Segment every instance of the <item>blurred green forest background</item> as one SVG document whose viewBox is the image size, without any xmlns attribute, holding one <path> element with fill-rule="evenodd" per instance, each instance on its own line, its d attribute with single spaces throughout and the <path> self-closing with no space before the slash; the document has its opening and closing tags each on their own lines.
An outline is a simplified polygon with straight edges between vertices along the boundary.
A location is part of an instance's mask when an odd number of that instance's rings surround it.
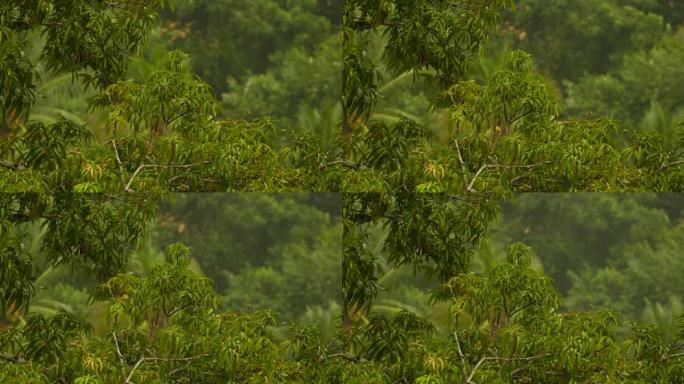
<svg viewBox="0 0 684 384">
<path fill-rule="evenodd" d="M 273 310 L 281 322 L 320 326 L 324 335 L 331 336 L 341 320 L 341 292 L 342 234 L 339 194 L 329 193 L 254 194 L 250 193 L 218 194 L 173 194 L 170 200 L 161 203 L 157 221 L 149 223 L 148 236 L 143 247 L 133 253 L 126 271 L 143 278 L 156 266 L 165 263 L 164 250 L 171 244 L 182 242 L 192 249 L 192 269 L 211 278 L 222 301 L 222 310 L 230 311 Z M 92 301 L 90 296 L 96 283 L 83 274 L 75 273 L 67 266 L 44 268 L 39 264 L 36 272 L 38 290 L 28 311 L 51 315 L 62 309 L 89 319 L 97 332 L 105 332 L 106 326 L 105 303 Z M 39 245 L 45 230 L 36 224 L 28 249 L 38 260 L 45 260 Z"/>
<path fill-rule="evenodd" d="M 495 266 L 506 261 L 506 248 L 515 242 L 523 242 L 532 247 L 536 254 L 533 265 L 551 277 L 563 298 L 563 309 L 569 311 L 611 309 L 620 313 L 623 319 L 656 324 L 668 334 L 673 332 L 677 314 L 684 308 L 684 285 L 680 284 L 684 272 L 684 194 L 650 193 L 628 194 L 581 194 L 525 193 L 502 202 L 498 218 L 491 224 L 489 237 L 476 252 L 471 265 L 472 272 L 487 276 Z M 438 282 L 426 277 L 422 270 L 406 266 L 393 268 L 384 263 L 384 272 L 379 282 L 383 289 L 371 309 L 386 314 L 397 313 L 403 309 L 428 317 L 441 331 L 449 328 L 449 304 L 430 302 L 431 289 L 438 287 Z M 384 261 L 382 246 L 385 230 L 378 225 L 369 248 Z"/>
</svg>

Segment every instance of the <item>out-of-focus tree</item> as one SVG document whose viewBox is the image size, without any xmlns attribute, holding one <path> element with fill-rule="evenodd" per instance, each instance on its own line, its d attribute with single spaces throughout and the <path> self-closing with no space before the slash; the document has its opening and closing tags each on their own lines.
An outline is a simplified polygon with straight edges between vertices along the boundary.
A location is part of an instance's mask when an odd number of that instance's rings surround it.
<svg viewBox="0 0 684 384">
<path fill-rule="evenodd" d="M 643 11 L 657 14 L 661 16 L 675 29 L 684 21 L 684 5 L 682 2 L 671 0 L 621 0 L 621 3 L 633 6 Z"/>
<path fill-rule="evenodd" d="M 285 256 L 308 249 L 315 253 L 324 252 L 323 258 L 335 249 L 334 236 L 330 233 L 338 218 L 311 204 L 307 193 L 284 194 L 280 195 L 236 193 L 232 194 L 182 194 L 174 195 L 172 203 L 165 203 L 156 242 L 161 247 L 180 240 L 192 248 L 202 269 L 215 283 L 219 292 L 223 292 L 227 287 L 226 274 L 240 274 L 245 267 L 268 267 L 261 273 L 268 273 L 270 263 L 279 264 Z M 334 194 L 327 194 L 328 201 L 339 202 L 339 197 Z M 295 249 L 290 247 L 305 247 Z"/>
<path fill-rule="evenodd" d="M 240 80 L 230 79 L 230 91 L 223 94 L 223 113 L 228 116 L 238 118 L 252 118 L 266 116 L 276 119 L 281 125 L 290 126 L 302 132 L 313 132 L 325 137 L 327 143 L 332 144 L 339 136 L 342 117 L 340 99 L 340 75 L 342 70 L 341 39 L 339 34 L 333 34 L 311 50 L 299 45 L 276 53 L 270 60 L 272 65 L 263 73 L 257 73 Z M 317 113 L 321 118 L 308 121 L 307 117 Z"/>
<path fill-rule="evenodd" d="M 313 242 L 309 244 L 297 238 L 291 238 L 289 242 L 279 249 L 263 266 L 248 266 L 236 273 L 228 269 L 223 270 L 226 288 L 222 291 L 225 309 L 243 311 L 249 309 L 257 310 L 270 309 L 280 314 L 282 319 L 291 321 L 301 319 L 309 311 L 328 308 L 331 302 L 337 304 L 337 309 L 341 308 L 341 284 L 342 278 L 340 268 L 342 262 L 341 251 L 341 226 L 329 226 L 319 229 Z M 341 311 L 333 314 L 331 320 L 339 319 Z"/>
<path fill-rule="evenodd" d="M 684 84 L 684 71 L 679 64 L 684 58 L 684 30 L 680 29 L 677 33 L 665 37 L 652 49 L 633 52 L 626 55 L 622 64 L 614 68 L 607 74 L 586 77 L 576 83 L 568 83 L 567 114 L 584 117 L 591 116 L 611 116 L 621 120 L 626 127 L 635 127 L 646 132 L 656 132 L 664 135 L 669 143 L 675 143 L 676 136 L 681 130 L 680 124 L 684 121 L 684 97 L 680 91 Z"/>
<path fill-rule="evenodd" d="M 574 309 L 586 309 L 590 306 L 597 308 L 614 308 L 632 319 L 642 318 L 642 312 L 660 305 L 672 305 L 671 301 L 673 297 L 680 300 L 684 297 L 684 290 L 676 281 L 684 272 L 684 259 L 681 255 L 684 250 L 683 231 L 684 226 L 681 224 L 672 228 L 661 229 L 664 233 L 664 238 L 655 243 L 639 242 L 622 249 L 620 259 L 609 261 L 606 266 L 592 268 L 579 268 L 568 271 L 571 287 L 568 292 L 567 305 Z"/>
<path fill-rule="evenodd" d="M 519 31 L 519 42 L 521 47 L 534 55 L 537 65 L 546 73 L 559 81 L 565 80 L 576 81 L 585 75 L 606 73 L 615 66 L 619 66 L 625 54 L 654 46 L 667 29 L 662 16 L 639 9 L 622 0 L 522 0 L 516 4 L 515 10 L 511 11 L 508 17 L 513 27 Z"/>
<path fill-rule="evenodd" d="M 275 53 L 297 47 L 311 53 L 316 46 L 333 33 L 334 27 L 326 17 L 333 13 L 339 2 L 308 0 L 283 1 L 267 0 L 244 1 L 240 0 L 224 0 L 218 1 L 200 0 L 198 1 L 177 1 L 173 10 L 164 14 L 164 32 L 168 38 L 172 40 L 172 46 L 187 52 L 193 57 L 192 64 L 194 71 L 211 85 L 216 95 L 229 90 L 234 91 L 229 85 L 230 78 L 240 82 L 251 74 L 259 74 L 265 72 L 271 65 L 270 57 Z"/>
<path fill-rule="evenodd" d="M 566 271 L 579 271 L 585 268 L 618 267 L 626 265 L 625 256 L 630 250 L 643 246 L 652 246 L 667 241 L 666 233 L 672 224 L 669 215 L 658 204 L 667 204 L 666 198 L 661 202 L 656 194 L 523 194 L 517 196 L 504 204 L 499 224 L 494 226 L 494 238 L 499 242 L 504 244 L 516 241 L 524 242 L 535 248 L 541 257 L 541 262 L 546 273 L 553 277 L 561 292 L 567 292 L 571 285 L 571 280 Z"/>
</svg>

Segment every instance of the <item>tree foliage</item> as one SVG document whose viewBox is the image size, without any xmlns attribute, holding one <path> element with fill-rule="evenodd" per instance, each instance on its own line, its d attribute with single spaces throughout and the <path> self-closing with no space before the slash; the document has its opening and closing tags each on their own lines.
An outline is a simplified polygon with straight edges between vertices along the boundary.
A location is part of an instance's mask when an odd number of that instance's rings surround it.
<svg viewBox="0 0 684 384">
<path fill-rule="evenodd" d="M 675 33 L 664 37 L 651 50 L 634 52 L 625 55 L 621 65 L 614 68 L 609 73 L 584 78 L 576 83 L 570 84 L 568 88 L 568 113 L 579 116 L 586 116 L 590 114 L 612 116 L 623 121 L 625 125 L 637 127 L 646 132 L 653 132 L 663 135 L 668 143 L 675 142 L 678 132 L 681 132 L 681 121 L 684 119 L 681 96 L 676 90 L 682 82 L 683 76 L 675 62 L 678 62 L 684 40 L 684 31 L 680 30 Z"/>
<path fill-rule="evenodd" d="M 2 58 L 3 68 L 3 127 L 6 136 L 0 143 L 0 190 L 10 192 L 130 192 L 140 190 L 175 191 L 282 190 L 335 190 L 340 183 L 331 170 L 340 168 L 334 161 L 340 154 L 337 148 L 325 147 L 315 135 L 303 135 L 274 128 L 270 121 L 220 120 L 216 118 L 217 105 L 208 86 L 190 72 L 187 55 L 176 51 L 169 53 L 164 69 L 157 70 L 141 81 L 126 80 L 124 76 L 130 55 L 138 50 L 155 19 L 157 3 L 105 3 L 97 7 L 88 2 L 74 1 L 67 7 L 55 7 L 47 3 L 36 3 L 31 8 L 12 3 L 3 5 L 3 39 L 7 40 Z M 39 32 L 42 27 L 47 37 L 40 59 L 55 74 L 67 73 L 82 79 L 84 86 L 92 85 L 97 90 L 91 104 L 108 112 L 106 127 L 109 133 L 105 141 L 92 142 L 92 128 L 64 118 L 50 124 L 28 119 L 34 102 L 35 64 L 25 59 L 17 59 L 23 46 L 30 43 L 28 32 Z M 91 45 L 106 42 L 103 49 Z M 79 22 L 90 20 L 85 29 Z"/>
<path fill-rule="evenodd" d="M 174 48 L 181 49 L 191 54 L 193 58 L 192 64 L 198 74 L 213 87 L 217 93 L 237 90 L 229 82 L 242 82 L 247 76 L 264 73 L 270 66 L 270 56 L 279 54 L 293 47 L 308 52 L 325 38 L 334 32 L 334 21 L 339 18 L 339 1 L 321 0 L 306 0 L 284 1 L 260 0 L 249 2 L 233 0 L 205 1 L 178 2 L 173 10 L 164 14 L 165 24 L 165 33 L 171 37 Z"/>
<path fill-rule="evenodd" d="M 530 247 L 516 243 L 508 249 L 507 261 L 494 266 L 485 276 L 463 270 L 436 276 L 443 283 L 433 291 L 432 300 L 446 303 L 449 310 L 449 327 L 436 333 L 433 323 L 415 313 L 404 311 L 388 316 L 373 310 L 373 301 L 381 287 L 377 285 L 379 257 L 389 260 L 391 264 L 406 262 L 427 274 L 455 264 L 448 254 L 435 250 L 429 255 L 401 260 L 393 259 L 400 255 L 420 254 L 420 245 L 414 245 L 413 252 L 396 252 L 394 241 L 411 239 L 410 231 L 398 236 L 393 230 L 399 215 L 390 209 L 377 214 L 376 219 L 383 222 L 386 233 L 381 256 L 359 249 L 367 241 L 358 241 L 365 222 L 360 216 L 351 223 L 345 237 L 345 286 L 349 332 L 357 336 L 348 348 L 361 357 L 383 363 L 391 381 L 406 382 L 489 382 L 512 383 L 543 382 L 680 382 L 682 378 L 681 340 L 672 335 L 682 331 L 666 331 L 655 326 L 627 323 L 628 337 L 622 334 L 623 324 L 618 312 L 594 311 L 561 311 L 562 298 L 551 279 L 531 263 L 534 256 Z M 461 231 L 458 224 L 473 228 L 471 212 L 484 205 L 473 200 L 459 213 L 452 208 L 460 201 L 443 197 L 440 201 L 431 196 L 413 195 L 413 206 L 422 206 L 426 223 L 415 219 L 402 222 L 402 228 L 421 228 L 422 239 L 455 239 Z M 437 215 L 447 211 L 452 226 L 438 228 L 430 224 L 440 222 Z M 473 249 L 452 255 L 465 261 L 475 253 Z M 486 225 L 473 237 L 481 242 L 487 231 Z M 362 286 L 358 277 L 375 275 Z M 428 209 L 425 200 L 432 203 Z"/>
<path fill-rule="evenodd" d="M 510 53 L 506 66 L 480 82 L 468 78 L 468 72 L 487 39 L 487 33 L 498 18 L 497 10 L 503 6 L 502 2 L 471 3 L 435 2 L 416 3 L 390 2 L 346 2 L 345 13 L 343 90 L 347 136 L 345 143 L 347 165 L 356 171 L 343 187 L 349 191 L 470 192 L 481 190 L 524 191 L 562 191 L 681 190 L 681 137 L 666 145 L 662 136 L 655 134 L 632 133 L 609 120 L 588 120 L 564 121 L 559 118 L 560 106 L 546 82 L 534 72 L 531 57 L 521 50 Z M 436 143 L 434 130 L 409 117 L 390 124 L 373 117 L 372 110 L 378 99 L 379 69 L 382 65 L 397 73 L 423 70 L 439 93 L 433 104 L 444 109 L 448 117 L 447 130 Z M 369 52 L 370 31 L 380 31 L 386 38 L 379 62 L 372 61 Z M 444 46 L 435 47 L 436 42 L 447 42 Z M 448 25 L 464 25 L 460 30 Z"/>
<path fill-rule="evenodd" d="M 577 1 L 555 0 L 551 2 L 532 0 L 523 0 L 511 14 L 510 18 L 513 25 L 525 33 L 520 45 L 536 57 L 538 65 L 545 71 L 560 80 L 578 81 L 584 75 L 605 73 L 614 66 L 619 64 L 626 53 L 649 48 L 667 31 L 663 16 L 648 11 L 644 5 L 645 1 L 615 0 L 587 1 Z"/>
<path fill-rule="evenodd" d="M 3 349 L 0 376 L 4 382 L 36 383 L 59 382 L 92 383 L 119 382 L 238 382 L 345 383 L 360 375 L 361 367 L 350 366 L 334 353 L 340 346 L 322 343 L 316 329 L 294 329 L 288 343 L 280 344 L 270 336 L 269 326 L 276 325 L 275 315 L 268 311 L 248 313 L 217 313 L 217 297 L 209 280 L 187 269 L 190 249 L 177 243 L 167 249 L 168 263 L 155 267 L 145 279 L 125 272 L 115 276 L 99 287 L 97 296 L 108 299 L 107 317 L 111 327 L 103 338 L 87 338 L 88 327 L 72 315 L 62 312 L 47 319 L 39 315 L 31 315 L 23 323 L 12 326 L 4 332 L 1 340 Z M 345 375 L 337 376 L 341 369 Z"/>
<path fill-rule="evenodd" d="M 590 92 L 613 95 L 630 88 L 622 113 L 670 127 L 649 132 L 612 120 L 564 120 L 562 93 L 536 69 L 532 55 L 516 49 L 487 62 L 487 43 L 512 1 L 346 0 L 342 5 L 342 61 L 333 60 L 336 17 L 325 7 L 338 1 L 190 1 L 169 12 L 161 35 L 195 56 L 174 50 L 129 73 L 128 61 L 142 50 L 162 1 L 66 1 L 3 2 L 0 16 L 0 381 L 25 383 L 194 382 L 221 383 L 684 383 L 684 318 L 675 299 L 650 300 L 673 292 L 656 283 L 664 276 L 675 280 L 682 268 L 677 257 L 682 225 L 633 234 L 630 242 L 611 239 L 614 248 L 593 247 L 587 251 L 605 251 L 607 262 L 594 277 L 580 270 L 555 284 L 534 253 L 559 258 L 548 244 L 533 238 L 507 242 L 506 262 L 486 264 L 483 273 L 474 272 L 471 263 L 487 240 L 502 200 L 517 192 L 682 191 L 684 183 L 684 139 L 674 118 L 659 118 L 677 110 L 677 92 L 667 88 L 676 77 L 677 36 L 657 41 L 679 17 L 677 12 L 665 18 L 642 11 L 680 8 L 654 1 L 554 2 L 555 7 L 531 0 L 520 4 L 518 38 L 527 33 L 543 66 L 550 68 L 571 57 L 577 66 L 563 66 L 559 77 L 581 82 L 568 86 L 571 114 L 583 112 Z M 266 195 L 256 198 L 262 209 L 248 209 L 245 196 L 232 206 L 179 204 L 178 215 L 231 216 L 228 223 L 215 219 L 216 228 L 200 228 L 204 234 L 231 233 L 244 259 L 208 273 L 215 283 L 198 271 L 215 267 L 223 253 L 211 254 L 210 241 L 191 245 L 206 255 L 206 264 L 193 264 L 187 244 L 170 245 L 164 263 L 138 260 L 136 273 L 128 270 L 132 254 L 149 245 L 148 225 L 171 192 L 288 191 L 343 191 L 341 248 L 328 214 L 308 211 L 295 199 L 284 203 Z M 82 277 L 107 321 L 97 327 L 65 307 L 31 311 L 43 273 L 62 268 Z M 94 128 L 87 119 L 46 119 L 36 112 L 39 75 L 70 78 L 91 97 L 88 105 L 107 117 L 103 127 Z M 625 199 L 627 210 L 605 197 L 590 211 L 574 208 L 563 213 L 596 226 L 572 235 L 588 243 L 607 233 L 599 215 L 618 216 L 620 228 L 629 233 L 638 224 L 668 226 L 673 216 Z M 393 272 L 409 269 L 429 280 L 418 298 L 441 308 L 440 323 L 406 306 L 380 312 L 376 305 Z M 649 300 L 643 316 L 657 323 L 628 323 L 611 311 L 580 310 L 588 287 L 634 312 L 643 292 Z M 337 308 L 330 296 L 337 279 L 331 259 L 337 248 L 342 250 L 341 328 L 283 324 L 282 318 L 321 319 Z M 261 238 L 288 238 L 288 244 L 266 249 L 245 234 L 255 230 L 241 215 L 257 221 L 259 212 L 281 226 Z M 336 123 L 341 99 L 343 134 L 331 141 L 288 125 Z M 228 91 L 222 105 L 243 117 L 253 110 L 289 120 L 283 127 L 269 119 L 224 118 L 215 91 Z M 285 312 L 281 302 L 290 301 L 298 313 L 278 319 L 270 310 L 252 311 L 249 305 L 257 301 Z M 578 37 L 576 51 L 555 48 L 568 32 Z M 298 273 L 314 265 L 326 281 L 315 282 Z M 660 68 L 675 68 L 646 87 L 643 79 Z M 341 98 L 330 96 L 334 80 L 337 67 L 341 67 Z M 279 263 L 248 255 L 249 251 L 282 254 Z M 43 40 L 39 56 L 27 54 L 40 33 Z M 526 228 L 512 225 L 509 233 L 524 238 Z M 196 235 L 179 230 L 181 240 L 190 244 Z M 302 78 L 298 71 L 320 71 L 320 77 Z M 558 27 L 537 35 L 538 23 Z M 580 79 L 591 66 L 599 77 Z M 597 35 L 607 35 L 612 44 L 596 42 Z M 573 269 L 583 261 L 564 259 Z M 318 306 L 306 307 L 304 293 Z M 571 310 L 562 305 L 566 289 Z M 396 102 L 417 89 L 421 94 Z M 177 228 L 185 222 L 166 217 Z M 644 292 L 629 290 L 634 281 Z"/>
</svg>

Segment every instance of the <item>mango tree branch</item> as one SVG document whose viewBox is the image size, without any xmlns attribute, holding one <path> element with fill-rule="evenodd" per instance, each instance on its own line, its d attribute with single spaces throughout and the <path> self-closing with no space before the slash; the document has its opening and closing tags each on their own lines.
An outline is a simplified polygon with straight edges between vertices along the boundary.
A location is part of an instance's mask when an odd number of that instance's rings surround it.
<svg viewBox="0 0 684 384">
<path fill-rule="evenodd" d="M 478 361 L 469 375 L 466 380 L 466 384 L 475 384 L 472 380 L 476 372 L 485 361 L 503 361 L 507 362 L 514 361 L 525 361 L 527 362 L 543 358 L 552 356 L 554 354 L 548 353 L 547 354 L 525 357 L 512 357 L 510 358 L 494 356 L 484 356 Z"/>
<path fill-rule="evenodd" d="M 462 157 L 459 144 L 458 145 L 458 141 L 455 137 L 454 142 L 456 147 L 458 158 L 462 168 L 464 176 L 464 182 L 466 187 L 466 191 L 470 192 L 470 188 L 468 183 L 465 179 L 465 175 L 467 174 L 467 170 L 466 165 Z"/>
<path fill-rule="evenodd" d="M 118 358 L 119 358 L 122 368 L 123 369 L 125 365 L 123 356 L 121 352 L 116 334 L 116 332 L 112 332 L 113 337 L 115 344 Z"/>
<path fill-rule="evenodd" d="M 554 161 L 545 161 L 533 164 L 525 165 L 507 165 L 489 164 L 485 164 L 481 166 L 475 174 L 466 188 L 466 192 L 477 192 L 472 188 L 476 180 L 484 170 L 492 168 L 497 169 L 503 168 L 514 169 L 524 169 L 528 170 L 548 164 L 554 163 Z"/>
<path fill-rule="evenodd" d="M 180 165 L 165 165 L 145 164 L 141 164 L 134 172 L 124 187 L 124 192 L 136 192 L 130 188 L 135 178 L 143 169 L 148 168 L 163 168 L 167 169 L 176 168 L 183 168 L 188 169 L 197 166 L 211 163 L 211 161 L 204 161 L 197 163 L 186 164 Z"/>
<path fill-rule="evenodd" d="M 131 380 L 135 372 L 140 366 L 143 362 L 148 361 L 153 361 L 169 362 L 174 361 L 187 362 L 207 357 L 214 355 L 212 354 L 204 354 L 196 356 L 181 358 L 169 358 L 147 357 L 143 357 L 138 360 L 129 373 L 125 380 L 124 384 L 135 384 Z"/>
<path fill-rule="evenodd" d="M 666 163 L 662 165 L 661 164 L 660 170 L 663 170 L 670 167 L 680 164 L 684 164 L 684 160 L 677 160 L 679 161 L 669 162 L 671 163 Z"/>
<path fill-rule="evenodd" d="M 465 360 L 465 357 L 463 353 L 461 348 L 460 343 L 457 332 L 454 332 L 454 336 L 456 343 L 457 349 L 462 365 L 462 366 L 464 369 L 466 364 Z M 464 378 L 465 376 L 465 370 L 464 372 Z M 466 380 L 468 380 L 467 377 Z"/>
<path fill-rule="evenodd" d="M 24 169 L 24 166 L 18 163 L 14 163 L 9 161 L 4 160 L 0 160 L 0 166 L 14 170 L 19 170 Z"/>
</svg>

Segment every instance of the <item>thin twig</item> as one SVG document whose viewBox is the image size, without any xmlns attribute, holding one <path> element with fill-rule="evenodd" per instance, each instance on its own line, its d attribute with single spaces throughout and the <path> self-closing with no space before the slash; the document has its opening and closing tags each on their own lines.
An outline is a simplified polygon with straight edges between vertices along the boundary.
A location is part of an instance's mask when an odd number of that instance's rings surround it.
<svg viewBox="0 0 684 384">
<path fill-rule="evenodd" d="M 212 354 L 203 354 L 198 356 L 183 358 L 167 358 L 147 357 L 143 357 L 138 360 L 129 373 L 125 380 L 125 384 L 133 384 L 131 380 L 136 370 L 143 362 L 148 361 L 190 361 L 206 357 L 212 356 Z"/>
<path fill-rule="evenodd" d="M 365 361 L 365 357 L 355 355 L 348 353 L 344 352 L 346 353 L 338 353 L 330 355 L 324 356 L 323 360 L 327 360 L 332 358 L 339 357 L 343 358 L 350 361 L 356 362 L 360 362 Z"/>
<path fill-rule="evenodd" d="M 7 354 L 9 353 L 0 352 L 0 359 L 1 359 L 15 363 L 24 363 L 25 361 L 23 358 L 17 355 Z"/>
<path fill-rule="evenodd" d="M 485 169 L 490 168 L 509 168 L 507 169 L 523 168 L 529 170 L 533 168 L 552 163 L 555 161 L 544 161 L 539 163 L 526 165 L 509 165 L 489 164 L 485 164 L 481 166 L 471 180 L 470 184 L 465 188 L 469 192 L 474 192 L 476 191 L 472 188 L 477 178 Z"/>
<path fill-rule="evenodd" d="M 133 181 L 136 176 L 145 166 L 146 165 L 140 165 L 134 172 L 133 174 L 126 185 L 125 184 L 124 191 L 127 192 L 134 192 L 134 191 L 130 189 L 130 187 Z"/>
<path fill-rule="evenodd" d="M 191 112 L 192 112 L 191 108 L 190 110 L 186 110 L 185 112 L 181 113 L 178 115 L 172 118 L 166 122 L 167 127 L 169 125 L 176 120 L 186 115 Z"/>
<path fill-rule="evenodd" d="M 116 334 L 116 332 L 113 332 L 113 338 L 115 343 L 117 354 L 119 358 L 122 368 L 123 369 L 125 364 L 124 363 L 124 359 L 119 346 L 118 340 Z"/>
<path fill-rule="evenodd" d="M 466 191 L 469 192 L 476 192 L 473 188 L 473 186 L 476 180 L 481 173 L 486 168 L 491 167 L 495 167 L 492 165 L 483 164 L 478 170 L 473 177 L 470 182 L 466 187 Z"/>
<path fill-rule="evenodd" d="M 457 348 L 458 353 L 461 360 L 462 366 L 464 370 L 466 365 L 465 358 L 465 357 L 462 351 L 458 337 L 456 330 L 454 333 L 454 337 L 456 342 Z M 464 372 L 464 378 L 465 376 L 465 370 Z"/>
<path fill-rule="evenodd" d="M 663 164 L 659 169 L 659 170 L 663 170 L 674 165 L 681 164 L 683 164 L 684 162 L 684 160 L 680 160 L 672 162 Z"/>
<path fill-rule="evenodd" d="M 523 357 L 499 357 L 493 356 L 491 357 L 487 357 L 487 360 L 492 360 L 497 361 L 495 360 L 512 361 L 529 361 L 543 358 L 553 356 L 552 352 L 546 354 L 533 356 Z"/>
<path fill-rule="evenodd" d="M 115 141 L 115 139 L 112 139 L 112 142 L 115 153 L 116 158 L 117 162 L 121 168 L 123 165 L 123 164 L 120 158 L 117 147 Z"/>
<path fill-rule="evenodd" d="M 131 379 L 135 371 L 145 359 L 144 357 L 138 360 L 129 373 L 125 380 L 125 384 L 133 384 L 131 381 Z"/>
<path fill-rule="evenodd" d="M 476 364 L 475 366 L 466 380 L 466 384 L 474 383 L 471 381 L 479 367 L 487 358 L 486 356 L 483 356 Z"/>
<path fill-rule="evenodd" d="M 362 165 L 349 160 L 337 160 L 323 164 L 327 167 L 334 165 L 338 165 L 339 164 L 349 168 L 355 169 L 359 169 L 363 167 Z"/>
<path fill-rule="evenodd" d="M 554 354 L 548 353 L 547 354 L 527 357 L 513 357 L 509 358 L 505 357 L 489 356 L 483 356 L 477 363 L 466 380 L 466 384 L 474 384 L 472 380 L 478 368 L 487 360 L 492 361 L 530 361 L 546 357 L 552 356 Z"/>
<path fill-rule="evenodd" d="M 20 170 L 24 168 L 21 164 L 17 163 L 10 162 L 5 160 L 0 160 L 0 166 L 14 170 Z"/>
<path fill-rule="evenodd" d="M 191 302 L 190 302 L 188 303 L 171 311 L 165 316 L 170 317 L 176 313 L 180 311 L 189 307 L 195 303 Z"/>
<path fill-rule="evenodd" d="M 463 159 L 461 154 L 460 147 L 456 138 L 454 138 L 454 142 L 456 147 L 458 157 L 465 177 L 465 174 L 467 174 L 467 170 L 466 165 Z M 467 191 L 470 191 L 466 180 L 464 178 L 464 182 Z"/>
<path fill-rule="evenodd" d="M 136 169 L 127 183 L 124 187 L 124 192 L 135 192 L 129 188 L 137 175 L 142 169 L 147 168 L 185 168 L 187 169 L 196 166 L 211 163 L 211 161 L 201 161 L 203 162 L 189 164 L 179 165 L 164 165 L 146 164 L 142 164 Z"/>
</svg>

